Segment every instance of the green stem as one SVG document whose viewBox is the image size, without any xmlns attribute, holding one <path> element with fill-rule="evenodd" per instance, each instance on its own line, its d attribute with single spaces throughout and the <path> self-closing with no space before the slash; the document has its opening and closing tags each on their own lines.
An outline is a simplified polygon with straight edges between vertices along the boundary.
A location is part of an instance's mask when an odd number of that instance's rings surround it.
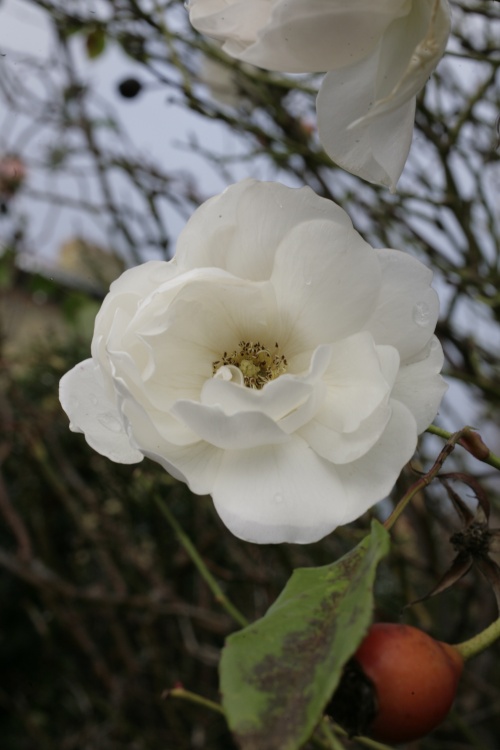
<svg viewBox="0 0 500 750">
<path fill-rule="evenodd" d="M 431 424 L 426 430 L 427 433 L 433 434 L 447 440 L 451 437 L 451 433 L 435 425 Z"/>
<path fill-rule="evenodd" d="M 355 736 L 353 739 L 359 744 L 372 750 L 393 750 L 392 748 L 384 744 L 363 736 Z M 343 728 L 336 724 L 333 724 L 336 733 L 346 737 L 349 735 Z"/>
<path fill-rule="evenodd" d="M 173 688 L 173 689 L 166 691 L 163 696 L 164 698 L 168 698 L 172 697 L 181 699 L 197 705 L 201 705 L 210 710 L 218 713 L 224 716 L 224 711 L 221 705 L 190 691 L 186 690 L 183 688 Z"/>
<path fill-rule="evenodd" d="M 329 750 L 346 750 L 343 744 L 332 730 L 330 723 L 327 717 L 324 717 L 319 727 L 326 741 L 324 745 Z"/>
<path fill-rule="evenodd" d="M 355 737 L 356 742 L 367 748 L 371 750 L 392 750 L 394 749 L 385 744 L 378 742 L 367 737 Z"/>
<path fill-rule="evenodd" d="M 215 599 L 230 616 L 242 627 L 246 627 L 249 623 L 244 616 L 231 602 L 222 591 L 219 585 L 208 569 L 196 548 L 182 528 L 164 501 L 157 496 L 154 499 L 160 511 L 170 525 L 194 564 L 214 595 Z"/>
<path fill-rule="evenodd" d="M 488 453 L 486 457 L 481 457 L 473 453 L 477 459 L 499 470 L 500 470 L 500 457 L 488 450 Z M 448 441 L 454 434 L 434 425 L 430 425 L 425 432 L 427 432 L 442 438 Z M 465 445 L 461 440 L 457 441 L 469 452 L 471 452 L 466 443 Z M 468 431 L 473 433 L 477 432 L 467 426 L 461 433 Z"/>
<path fill-rule="evenodd" d="M 493 644 L 496 640 L 500 638 L 500 617 L 489 626 L 471 638 L 459 644 L 453 644 L 453 646 L 461 655 L 465 662 L 481 653 Z"/>
</svg>

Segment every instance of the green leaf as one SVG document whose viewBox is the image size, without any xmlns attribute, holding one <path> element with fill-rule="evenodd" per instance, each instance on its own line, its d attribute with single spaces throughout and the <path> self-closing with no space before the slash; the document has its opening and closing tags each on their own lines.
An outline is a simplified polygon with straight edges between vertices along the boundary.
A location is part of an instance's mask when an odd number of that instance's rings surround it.
<svg viewBox="0 0 500 750">
<path fill-rule="evenodd" d="M 103 53 L 106 45 L 106 30 L 102 27 L 97 27 L 88 33 L 85 41 L 86 45 L 87 54 L 90 59 L 96 59 Z"/>
<path fill-rule="evenodd" d="M 340 678 L 343 666 L 354 653 L 367 631 L 372 619 L 373 587 L 377 565 L 389 550 L 389 535 L 382 525 L 374 520 L 370 533 L 359 545 L 333 564 L 317 568 L 302 568 L 295 571 L 282 592 L 263 618 L 228 638 L 222 656 L 220 667 L 222 701 L 229 725 L 243 750 L 298 750 L 312 734 Z"/>
</svg>

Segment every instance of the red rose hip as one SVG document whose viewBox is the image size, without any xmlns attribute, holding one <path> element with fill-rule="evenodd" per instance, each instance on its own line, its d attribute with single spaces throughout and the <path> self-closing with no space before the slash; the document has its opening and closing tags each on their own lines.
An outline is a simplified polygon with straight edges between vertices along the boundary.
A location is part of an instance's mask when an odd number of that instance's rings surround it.
<svg viewBox="0 0 500 750">
<path fill-rule="evenodd" d="M 426 735 L 441 723 L 451 708 L 463 667 L 463 659 L 455 647 L 435 640 L 420 630 L 408 625 L 380 623 L 372 626 L 354 656 L 354 660 L 373 684 L 376 710 L 375 717 L 368 727 L 368 733 L 376 739 L 387 742 L 403 742 L 413 740 Z"/>
</svg>

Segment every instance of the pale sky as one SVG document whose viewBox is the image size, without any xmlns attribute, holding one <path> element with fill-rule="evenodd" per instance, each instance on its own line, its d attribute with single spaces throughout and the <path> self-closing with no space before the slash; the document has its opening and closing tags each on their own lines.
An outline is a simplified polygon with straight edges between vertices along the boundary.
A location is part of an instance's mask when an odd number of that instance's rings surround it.
<svg viewBox="0 0 500 750">
<path fill-rule="evenodd" d="M 134 148 L 147 156 L 168 172 L 187 171 L 194 175 L 198 188 L 205 198 L 220 192 L 227 185 L 201 158 L 187 149 L 179 149 L 178 143 L 187 141 L 190 134 L 196 134 L 200 142 L 217 152 L 226 154 L 240 151 L 237 137 L 219 126 L 179 106 L 170 106 L 165 102 L 170 92 L 165 88 L 154 88 L 131 100 L 123 99 L 117 92 L 117 84 L 127 76 L 146 80 L 144 70 L 124 54 L 116 44 L 108 45 L 103 55 L 94 61 L 88 59 L 84 49 L 83 37 L 74 36 L 72 42 L 81 77 L 98 95 L 104 108 L 111 108 L 125 129 Z M 15 69 L 22 70 L 22 55 L 37 56 L 41 61 L 48 60 L 56 45 L 46 14 L 24 0 L 3 0 L 0 4 L 0 53 L 11 63 L 16 58 Z M 53 211 L 42 203 L 28 199 L 21 191 L 16 200 L 16 210 L 26 215 L 28 222 L 28 234 L 34 251 L 45 258 L 54 257 L 61 243 L 75 234 L 85 235 L 89 240 L 105 244 L 105 238 L 97 223 L 79 212 L 66 208 Z M 10 118 L 7 111 L 0 111 L 0 152 L 22 151 L 23 133 L 27 128 L 28 120 L 20 117 Z M 51 178 L 50 182 L 32 171 L 29 176 L 29 185 L 41 191 L 74 191 L 74 185 L 66 185 L 63 176 Z M 272 175 L 266 174 L 262 164 L 256 163 L 233 169 L 234 181 L 249 176 L 271 179 Z M 177 236 L 185 221 L 173 212 L 167 216 L 171 234 Z M 52 136 L 46 129 L 38 134 L 39 143 L 43 148 Z M 0 247 L 8 231 L 6 219 L 0 219 Z M 23 82 L 36 88 L 39 84 L 28 71 Z M 31 158 L 36 152 L 37 136 L 30 138 Z M 124 186 L 123 201 L 127 200 L 127 187 Z"/>
</svg>

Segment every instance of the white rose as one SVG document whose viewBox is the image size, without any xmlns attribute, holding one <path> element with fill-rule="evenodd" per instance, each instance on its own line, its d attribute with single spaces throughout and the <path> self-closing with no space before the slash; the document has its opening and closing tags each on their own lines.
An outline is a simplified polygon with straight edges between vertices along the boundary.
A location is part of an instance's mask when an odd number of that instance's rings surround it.
<svg viewBox="0 0 500 750">
<path fill-rule="evenodd" d="M 203 56 L 199 73 L 199 80 L 208 87 L 213 98 L 223 105 L 235 108 L 241 106 L 244 99 L 240 90 L 233 70 L 227 65 L 220 62 L 207 56 Z"/>
<path fill-rule="evenodd" d="M 387 494 L 416 448 L 417 436 L 433 419 L 446 387 L 439 374 L 443 361 L 442 348 L 433 335 L 438 313 L 437 294 L 430 288 L 431 272 L 414 258 L 392 249 L 375 250 L 364 242 L 341 207 L 314 194 L 309 188 L 291 189 L 278 184 L 244 180 L 203 204 L 193 215 L 179 238 L 176 257 L 168 262 L 150 262 L 129 270 L 113 283 L 96 319 L 91 357 L 62 377 L 59 397 L 75 431 L 82 431 L 93 448 L 117 462 L 134 463 L 147 455 L 199 494 L 211 494 L 220 517 L 235 535 L 254 542 L 312 542 L 356 518 Z"/>
<path fill-rule="evenodd" d="M 448 0 L 189 0 L 187 5 L 193 26 L 201 32 L 222 41 L 224 51 L 237 58 L 269 70 L 293 73 L 326 72 L 317 100 L 318 125 L 321 142 L 332 160 L 348 171 L 370 182 L 395 187 L 407 158 L 412 138 L 416 96 L 438 63 L 445 49 L 450 30 L 450 9 Z"/>
<path fill-rule="evenodd" d="M 212 57 L 203 53 L 200 57 L 198 69 L 198 80 L 208 87 L 213 99 L 226 106 L 234 108 L 240 107 L 248 110 L 252 106 L 251 102 L 245 95 L 239 84 L 238 72 L 234 67 L 234 61 L 226 56 L 221 54 L 220 58 Z M 254 66 L 243 64 L 240 68 L 247 71 L 254 70 Z"/>
</svg>

